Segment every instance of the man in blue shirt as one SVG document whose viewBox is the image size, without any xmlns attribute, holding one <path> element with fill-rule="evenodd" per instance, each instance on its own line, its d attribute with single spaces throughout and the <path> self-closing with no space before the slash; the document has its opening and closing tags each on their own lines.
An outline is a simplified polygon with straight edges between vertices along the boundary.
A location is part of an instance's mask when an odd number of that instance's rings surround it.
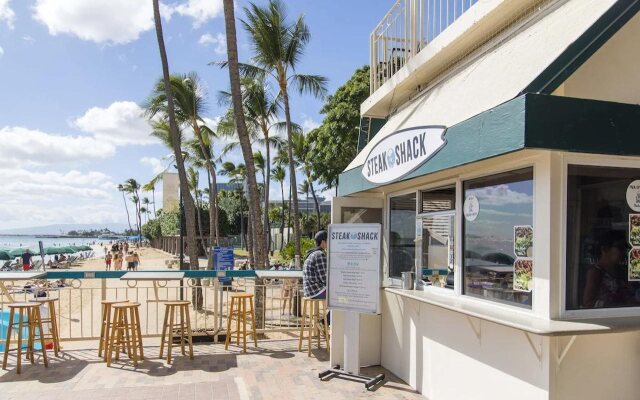
<svg viewBox="0 0 640 400">
<path fill-rule="evenodd" d="M 22 261 L 23 271 L 29 271 L 29 270 L 31 266 L 31 261 L 32 255 L 29 251 L 29 249 L 26 249 L 24 253 L 22 255 Z"/>
</svg>

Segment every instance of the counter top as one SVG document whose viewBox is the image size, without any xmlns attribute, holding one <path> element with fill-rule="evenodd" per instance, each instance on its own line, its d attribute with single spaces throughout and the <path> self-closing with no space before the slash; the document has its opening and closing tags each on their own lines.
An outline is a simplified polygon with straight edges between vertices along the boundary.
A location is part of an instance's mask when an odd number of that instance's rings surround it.
<svg viewBox="0 0 640 400">
<path fill-rule="evenodd" d="M 450 296 L 427 291 L 405 290 L 397 288 L 385 288 L 384 291 L 425 303 L 512 328 L 543 336 L 566 336 L 636 331 L 640 330 L 640 317 L 618 317 L 591 319 L 569 320 L 547 320 L 534 316 L 508 310 L 483 306 L 471 301 L 461 296 Z"/>
</svg>

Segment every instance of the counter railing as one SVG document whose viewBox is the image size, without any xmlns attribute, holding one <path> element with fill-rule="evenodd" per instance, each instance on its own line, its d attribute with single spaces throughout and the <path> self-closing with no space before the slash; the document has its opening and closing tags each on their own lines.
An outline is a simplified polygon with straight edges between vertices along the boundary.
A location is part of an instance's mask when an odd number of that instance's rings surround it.
<svg viewBox="0 0 640 400">
<path fill-rule="evenodd" d="M 47 271 L 45 276 L 25 281 L 20 272 L 3 274 L 4 291 L 0 291 L 0 332 L 6 329 L 7 303 L 34 300 L 38 295 L 56 298 L 56 311 L 61 340 L 97 339 L 100 333 L 102 300 L 127 300 L 141 303 L 140 316 L 143 336 L 158 336 L 161 332 L 165 301 L 182 299 L 191 301 L 190 316 L 194 334 L 206 335 L 216 339 L 218 335 L 225 333 L 229 299 L 232 293 L 245 292 L 255 294 L 258 331 L 263 333 L 274 332 L 293 332 L 299 329 L 299 304 L 302 273 L 298 271 L 260 271 L 260 277 L 252 270 L 245 271 L 185 270 L 183 279 L 154 279 L 166 275 L 167 270 L 159 271 L 140 271 L 135 274 L 144 274 L 145 278 L 122 280 L 127 271 Z"/>
</svg>

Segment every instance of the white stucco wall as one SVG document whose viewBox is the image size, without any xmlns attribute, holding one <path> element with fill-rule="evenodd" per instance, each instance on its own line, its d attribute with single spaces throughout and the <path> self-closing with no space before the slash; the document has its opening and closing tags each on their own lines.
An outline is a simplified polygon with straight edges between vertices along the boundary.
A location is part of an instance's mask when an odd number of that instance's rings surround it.
<svg viewBox="0 0 640 400">
<path fill-rule="evenodd" d="M 564 359 L 561 364 L 554 363 L 554 387 L 552 399 L 572 399 L 597 400 L 604 399 L 627 400 L 635 400 L 640 399 L 640 386 L 637 381 L 640 374 L 640 332 L 611 334 L 578 336 L 568 350 Z M 568 342 L 569 338 L 554 338 L 553 348 L 556 353 L 560 353 Z"/>
<path fill-rule="evenodd" d="M 467 316 L 391 293 L 385 292 L 383 296 L 382 325 L 382 366 L 388 369 L 430 399 L 439 400 L 451 400 L 470 399 L 479 400 L 518 399 L 549 399 L 549 357 L 550 338 L 531 335 L 531 345 L 524 332 Z M 542 355 L 539 360 L 536 352 Z"/>
<path fill-rule="evenodd" d="M 638 42 L 640 38 L 640 14 L 637 14 L 628 22 L 584 64 L 567 80 L 556 94 L 564 96 L 636 104 L 640 104 L 640 75 L 637 70 L 640 63 L 640 46 Z"/>
</svg>

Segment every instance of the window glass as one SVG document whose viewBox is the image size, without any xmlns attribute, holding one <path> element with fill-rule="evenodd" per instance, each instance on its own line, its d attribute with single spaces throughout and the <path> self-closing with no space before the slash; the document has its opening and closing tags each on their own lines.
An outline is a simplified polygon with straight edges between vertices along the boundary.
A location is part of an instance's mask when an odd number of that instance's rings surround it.
<svg viewBox="0 0 640 400">
<path fill-rule="evenodd" d="M 640 207 L 635 211 L 630 207 L 636 202 L 640 203 L 640 169 L 634 169 L 570 165 L 568 169 L 567 196 L 567 229 L 566 272 L 567 282 L 566 309 L 629 307 L 640 306 Z"/>
<path fill-rule="evenodd" d="M 418 218 L 418 223 L 422 232 L 421 237 L 417 239 L 418 246 L 420 266 L 419 270 L 425 282 L 429 282 L 434 286 L 454 289 L 454 235 L 455 219 L 454 212 L 449 212 L 423 215 Z"/>
<path fill-rule="evenodd" d="M 451 210 L 455 209 L 455 188 L 442 188 L 444 189 L 439 189 L 421 192 L 421 196 L 420 213 L 424 213 L 440 211 Z"/>
<path fill-rule="evenodd" d="M 389 276 L 393 278 L 400 278 L 402 272 L 409 271 L 413 271 L 415 267 L 415 229 L 416 207 L 416 194 L 413 193 L 405 195 L 390 198 L 389 227 L 389 241 L 390 245 L 389 270 Z"/>
<path fill-rule="evenodd" d="M 342 207 L 341 212 L 341 223 L 382 223 L 382 209 L 380 208 L 349 207 Z"/>
<path fill-rule="evenodd" d="M 464 294 L 530 308 L 532 300 L 533 240 L 533 170 L 530 168 L 464 182 L 464 241 L 463 245 L 464 257 Z"/>
</svg>

